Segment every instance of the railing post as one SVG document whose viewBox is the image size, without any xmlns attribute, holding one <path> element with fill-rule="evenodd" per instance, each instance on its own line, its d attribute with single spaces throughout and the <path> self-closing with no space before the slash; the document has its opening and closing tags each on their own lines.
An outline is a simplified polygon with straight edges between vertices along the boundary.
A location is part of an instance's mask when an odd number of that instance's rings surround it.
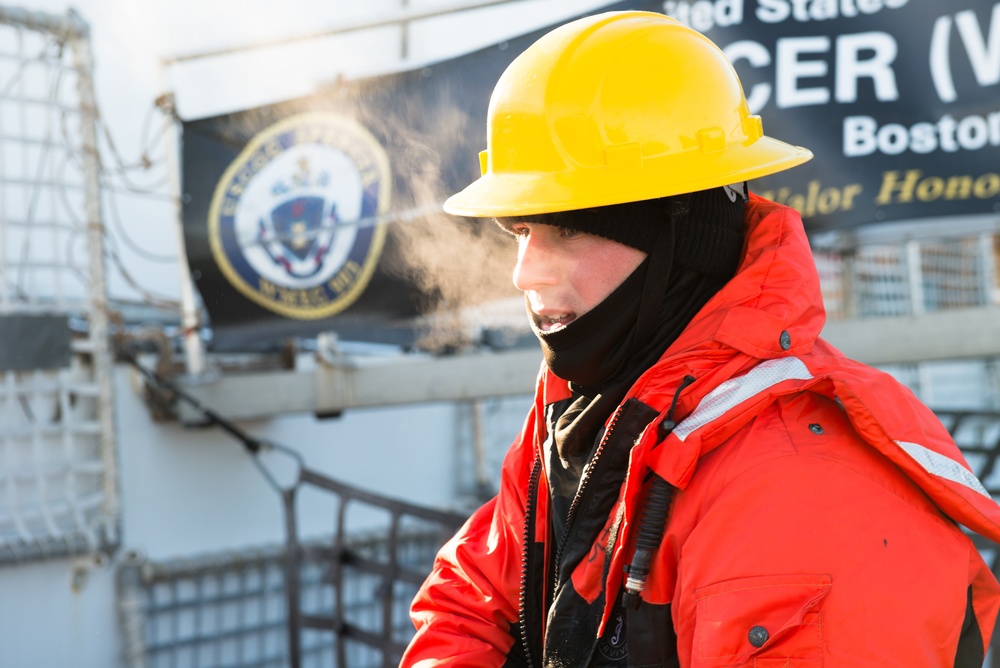
<svg viewBox="0 0 1000 668">
<path fill-rule="evenodd" d="M 856 276 L 856 248 L 852 247 L 841 251 L 841 279 L 842 301 L 842 317 L 846 320 L 852 320 L 858 318 L 858 308 Z"/>
<path fill-rule="evenodd" d="M 983 294 L 982 304 L 986 306 L 993 306 L 996 302 L 997 285 L 996 264 L 994 245 L 994 235 L 991 231 L 979 235 L 977 247 L 978 263 L 980 268 L 979 277 L 980 287 Z"/>
<path fill-rule="evenodd" d="M 911 306 L 911 314 L 921 314 L 926 311 L 924 294 L 921 250 L 920 243 L 915 240 L 910 240 L 905 243 L 905 257 Z"/>
<path fill-rule="evenodd" d="M 300 554 L 297 527 L 295 501 L 296 487 L 282 490 L 282 498 L 285 516 L 286 528 L 286 548 L 284 573 L 287 614 L 287 635 L 289 668 L 301 668 L 301 647 L 300 640 L 301 618 L 301 609 L 299 581 L 300 565 Z"/>
</svg>

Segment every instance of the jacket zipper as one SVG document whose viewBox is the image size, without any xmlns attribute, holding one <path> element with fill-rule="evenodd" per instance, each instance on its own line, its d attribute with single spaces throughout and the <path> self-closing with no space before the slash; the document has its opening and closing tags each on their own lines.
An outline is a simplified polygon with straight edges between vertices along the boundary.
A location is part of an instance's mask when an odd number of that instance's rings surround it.
<svg viewBox="0 0 1000 668">
<path fill-rule="evenodd" d="M 519 617 L 521 641 L 523 646 L 527 668 L 533 668 L 532 649 L 529 637 L 527 614 L 527 605 L 528 589 L 530 573 L 529 554 L 534 537 L 534 518 L 537 502 L 538 484 L 542 467 L 542 461 L 540 455 L 536 452 L 535 458 L 528 482 L 528 498 L 526 508 L 522 539 L 522 551 L 518 617 Z"/>
</svg>

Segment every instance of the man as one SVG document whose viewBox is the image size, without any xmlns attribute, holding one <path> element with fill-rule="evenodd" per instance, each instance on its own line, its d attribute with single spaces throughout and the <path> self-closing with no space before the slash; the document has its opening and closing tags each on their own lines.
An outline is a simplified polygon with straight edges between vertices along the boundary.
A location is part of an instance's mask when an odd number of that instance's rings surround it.
<svg viewBox="0 0 1000 668">
<path fill-rule="evenodd" d="M 515 237 L 519 252 L 513 282 L 526 296 L 528 316 L 545 352 L 533 409 L 504 461 L 500 494 L 478 511 L 441 551 L 410 612 L 417 629 L 402 666 L 753 666 L 758 667 L 981 666 L 1000 604 L 1000 587 L 959 525 L 1000 540 L 1000 512 L 933 414 L 890 377 L 844 357 L 818 336 L 824 322 L 819 282 L 800 218 L 794 211 L 746 193 L 745 181 L 801 164 L 812 154 L 763 135 L 760 119 L 750 114 L 734 71 L 717 47 L 698 33 L 656 13 L 628 12 L 590 16 L 554 30 L 516 59 L 500 79 L 491 100 L 482 177 L 445 204 L 449 213 L 494 219 Z"/>
</svg>

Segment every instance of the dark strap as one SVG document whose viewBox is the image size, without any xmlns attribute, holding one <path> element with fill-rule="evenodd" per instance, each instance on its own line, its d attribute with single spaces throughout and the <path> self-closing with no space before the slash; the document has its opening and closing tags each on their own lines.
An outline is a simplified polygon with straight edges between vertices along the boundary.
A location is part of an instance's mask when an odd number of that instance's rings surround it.
<svg viewBox="0 0 1000 668">
<path fill-rule="evenodd" d="M 967 607 L 955 659 L 955 668 L 982 668 L 984 661 L 983 641 L 978 621 L 976 618 L 973 603 L 973 592 L 971 584 L 967 592 Z"/>
</svg>

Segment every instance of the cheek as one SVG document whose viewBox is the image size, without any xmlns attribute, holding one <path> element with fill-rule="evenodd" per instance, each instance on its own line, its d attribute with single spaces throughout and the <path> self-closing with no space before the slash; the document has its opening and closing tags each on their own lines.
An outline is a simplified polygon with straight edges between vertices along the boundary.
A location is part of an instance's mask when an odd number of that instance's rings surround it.
<svg viewBox="0 0 1000 668">
<path fill-rule="evenodd" d="M 587 270 L 580 272 L 577 284 L 578 292 L 582 302 L 587 306 L 587 310 L 599 304 L 617 288 L 622 281 L 618 279 L 617 272 Z"/>
<path fill-rule="evenodd" d="M 574 268 L 574 287 L 580 302 L 579 314 L 588 311 L 604 301 L 643 261 L 645 254 L 640 251 L 627 247 L 608 249 L 607 248 L 580 258 L 581 262 Z"/>
</svg>

